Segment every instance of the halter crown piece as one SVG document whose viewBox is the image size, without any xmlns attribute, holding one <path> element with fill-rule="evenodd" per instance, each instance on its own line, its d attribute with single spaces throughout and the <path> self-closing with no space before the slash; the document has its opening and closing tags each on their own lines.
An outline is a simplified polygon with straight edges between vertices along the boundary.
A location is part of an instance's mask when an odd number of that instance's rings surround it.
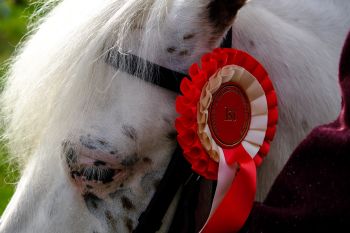
<svg viewBox="0 0 350 233">
<path fill-rule="evenodd" d="M 190 162 L 193 171 L 208 179 L 217 180 L 217 185 L 211 210 L 208 220 L 200 232 L 205 233 L 220 233 L 237 232 L 241 229 L 249 214 L 252 207 L 256 191 L 256 169 L 268 153 L 270 143 L 275 135 L 278 116 L 277 107 L 277 98 L 272 84 L 266 71 L 260 63 L 247 53 L 232 48 L 219 48 L 210 53 L 204 55 L 201 60 L 201 69 L 198 64 L 193 64 L 189 70 L 189 78 L 184 78 L 180 85 L 181 95 L 176 98 L 176 110 L 180 115 L 176 120 L 175 125 L 178 132 L 178 142 L 183 150 L 184 157 Z"/>
</svg>

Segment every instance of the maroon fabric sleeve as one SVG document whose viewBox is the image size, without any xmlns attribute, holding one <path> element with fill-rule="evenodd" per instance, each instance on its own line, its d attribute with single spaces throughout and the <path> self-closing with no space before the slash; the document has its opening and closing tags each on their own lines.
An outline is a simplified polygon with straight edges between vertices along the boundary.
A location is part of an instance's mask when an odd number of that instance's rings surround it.
<svg viewBox="0 0 350 233">
<path fill-rule="evenodd" d="M 350 131 L 349 127 L 350 123 L 350 33 L 343 51 L 340 66 L 340 85 L 342 89 L 342 110 L 338 119 L 331 124 L 318 127 L 312 131 L 310 135 L 299 145 L 274 183 L 266 199 L 263 203 L 255 203 L 249 218 L 242 232 L 257 233 L 271 233 L 276 232 L 280 233 L 297 232 L 350 232 Z"/>
</svg>

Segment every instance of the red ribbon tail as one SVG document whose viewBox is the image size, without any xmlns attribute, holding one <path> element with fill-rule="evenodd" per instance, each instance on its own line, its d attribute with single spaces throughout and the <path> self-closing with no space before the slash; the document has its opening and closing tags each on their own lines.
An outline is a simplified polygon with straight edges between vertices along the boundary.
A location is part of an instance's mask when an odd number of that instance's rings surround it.
<svg viewBox="0 0 350 233">
<path fill-rule="evenodd" d="M 239 165 L 239 170 L 236 175 L 230 187 L 225 196 L 217 208 L 204 227 L 201 232 L 204 233 L 231 233 L 238 232 L 243 226 L 248 217 L 252 207 L 255 198 L 256 188 L 256 167 L 254 161 L 247 153 L 243 153 L 237 161 Z M 224 154 L 228 151 L 224 150 Z"/>
</svg>

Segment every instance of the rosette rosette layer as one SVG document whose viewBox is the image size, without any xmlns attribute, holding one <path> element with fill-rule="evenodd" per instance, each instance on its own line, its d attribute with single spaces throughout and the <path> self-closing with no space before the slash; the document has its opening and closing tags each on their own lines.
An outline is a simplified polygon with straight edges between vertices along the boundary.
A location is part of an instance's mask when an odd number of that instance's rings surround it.
<svg viewBox="0 0 350 233">
<path fill-rule="evenodd" d="M 180 115 L 176 120 L 176 128 L 178 132 L 178 142 L 183 149 L 184 155 L 191 164 L 194 171 L 205 178 L 218 181 L 210 215 L 202 231 L 210 233 L 231 232 L 237 232 L 242 227 L 248 216 L 254 200 L 256 188 L 256 169 L 260 164 L 269 151 L 269 146 L 275 134 L 278 115 L 277 110 L 277 98 L 271 81 L 266 71 L 260 63 L 247 53 L 233 49 L 216 49 L 211 53 L 204 55 L 201 60 L 201 67 L 197 64 L 193 64 L 189 71 L 190 79 L 186 78 L 182 81 L 180 88 L 183 95 L 176 97 L 176 109 Z"/>
</svg>

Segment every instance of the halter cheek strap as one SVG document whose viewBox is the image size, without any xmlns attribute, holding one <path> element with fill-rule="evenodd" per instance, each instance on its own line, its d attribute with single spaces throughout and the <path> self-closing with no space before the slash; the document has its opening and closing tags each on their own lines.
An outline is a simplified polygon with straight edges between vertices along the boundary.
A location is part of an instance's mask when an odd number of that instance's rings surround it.
<svg viewBox="0 0 350 233">
<path fill-rule="evenodd" d="M 157 188 L 157 189 L 145 211 L 139 216 L 137 228 L 132 233 L 152 233 L 158 231 L 161 227 L 163 218 L 177 192 L 182 185 L 184 188 L 180 198 L 180 202 L 186 202 L 187 193 L 196 193 L 192 191 L 199 189 L 199 181 L 203 178 L 193 172 L 190 165 L 185 159 L 182 152 L 182 149 L 177 145 L 170 162 L 160 183 Z M 107 57 L 106 62 L 115 68 L 146 81 L 174 92 L 180 93 L 180 84 L 183 78 L 187 76 L 186 74 L 171 70 L 162 66 L 152 63 L 132 54 L 122 54 L 118 52 L 110 52 Z M 181 223 L 185 221 L 183 218 L 189 215 L 194 215 L 194 209 L 189 210 L 193 212 L 186 215 L 182 214 L 183 209 L 177 209 L 173 220 L 172 229 L 173 230 L 183 228 L 175 223 Z M 221 45 L 222 48 L 231 48 L 232 42 L 232 28 L 230 28 Z M 153 78 L 151 79 L 145 79 L 145 75 L 138 70 L 138 64 L 142 64 L 146 70 L 152 70 Z M 195 228 L 191 223 L 185 231 L 186 233 L 194 232 Z M 184 206 L 183 204 L 179 203 L 178 206 Z"/>
<path fill-rule="evenodd" d="M 138 220 L 139 221 L 137 226 L 133 233 L 150 233 L 155 232 L 159 229 L 162 224 L 162 220 L 176 193 L 182 184 L 184 184 L 190 177 L 194 175 L 189 164 L 185 159 L 182 154 L 181 148 L 178 145 L 172 156 L 171 160 L 163 177 L 151 201 L 144 212 L 140 216 Z"/>
</svg>

